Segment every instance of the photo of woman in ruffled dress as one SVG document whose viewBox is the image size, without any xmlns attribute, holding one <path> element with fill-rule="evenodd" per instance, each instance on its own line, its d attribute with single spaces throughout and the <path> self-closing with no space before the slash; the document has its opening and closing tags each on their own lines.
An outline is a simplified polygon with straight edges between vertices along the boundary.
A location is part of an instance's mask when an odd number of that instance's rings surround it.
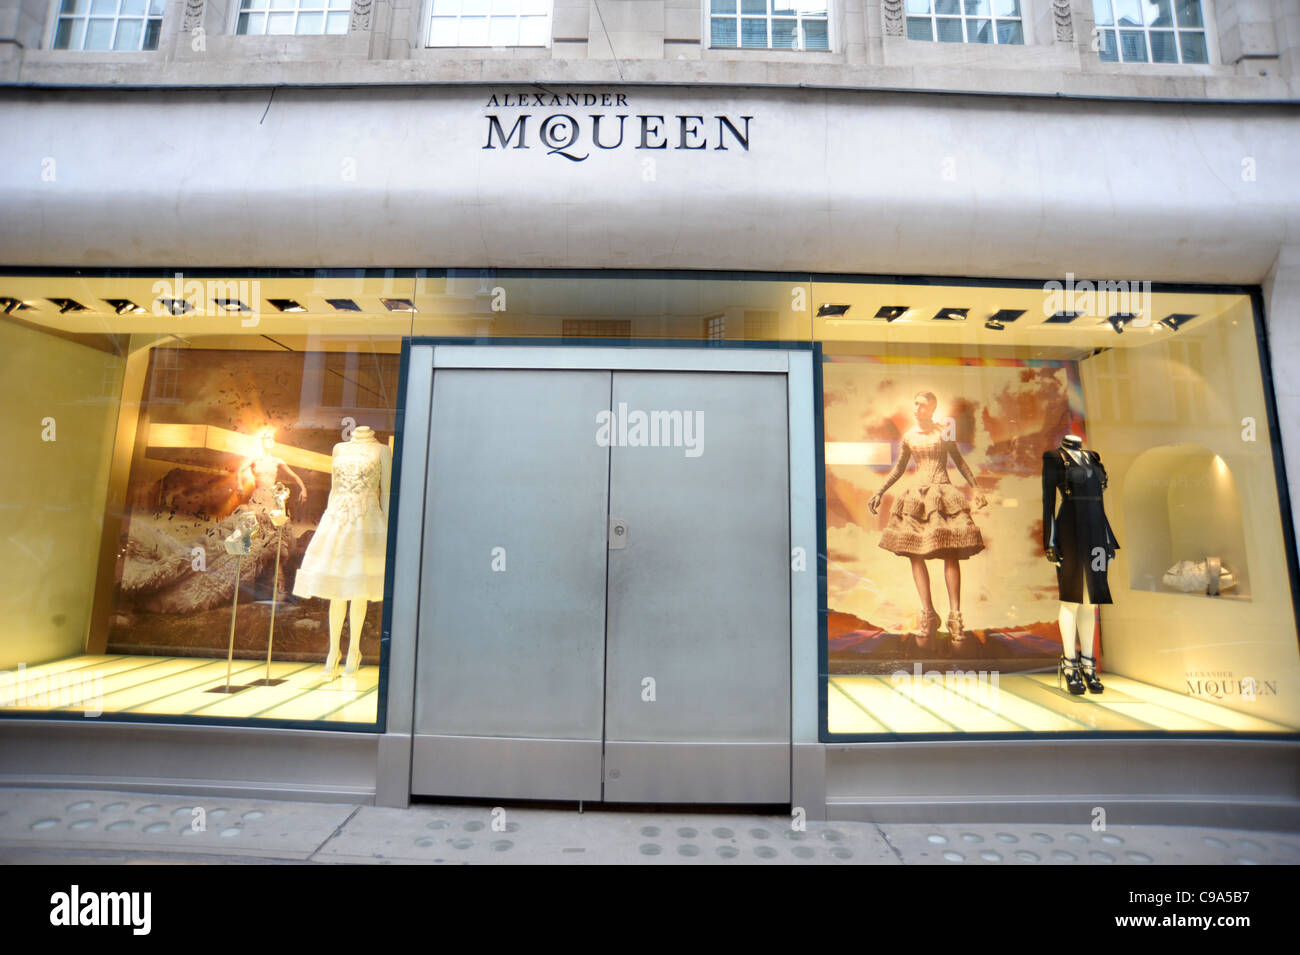
<svg viewBox="0 0 1300 955">
<path fill-rule="evenodd" d="M 984 550 L 984 541 L 971 516 L 971 506 L 965 495 L 949 481 L 947 466 L 949 458 L 973 490 L 974 501 L 980 509 L 988 503 L 954 441 L 943 439 L 943 426 L 933 421 L 938 402 L 933 392 L 918 392 L 912 401 L 916 424 L 901 437 L 899 457 L 879 491 L 867 502 L 872 514 L 877 513 L 887 490 L 905 473 L 909 461 L 915 458 L 917 481 L 896 499 L 878 546 L 910 560 L 913 578 L 922 607 L 920 629 L 915 642 L 919 653 L 933 649 L 940 622 L 931 594 L 928 560 L 942 560 L 949 602 L 948 631 L 954 647 L 962 643 L 965 633 L 961 615 L 961 562 Z"/>
</svg>

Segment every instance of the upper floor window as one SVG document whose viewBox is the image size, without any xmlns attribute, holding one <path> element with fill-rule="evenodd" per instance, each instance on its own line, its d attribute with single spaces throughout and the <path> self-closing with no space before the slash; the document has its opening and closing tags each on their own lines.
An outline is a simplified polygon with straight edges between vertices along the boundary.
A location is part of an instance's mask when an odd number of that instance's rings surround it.
<svg viewBox="0 0 1300 955">
<path fill-rule="evenodd" d="M 829 18 L 826 0 L 710 0 L 710 46 L 715 47 L 814 50 L 829 51 Z"/>
<path fill-rule="evenodd" d="M 1024 44 L 1023 23 L 1020 0 L 906 0 L 908 39 L 957 43 Z"/>
<path fill-rule="evenodd" d="M 1208 57 L 1202 0 L 1093 0 L 1096 29 L 1099 44 L 1099 56 L 1102 61 L 1173 63 L 1208 63 Z"/>
<path fill-rule="evenodd" d="M 427 45 L 433 47 L 471 46 L 476 47 L 520 46 L 547 46 L 550 36 L 550 0 L 433 0 Z"/>
<path fill-rule="evenodd" d="M 53 45 L 54 49 L 100 51 L 130 51 L 157 50 L 165 0 L 62 0 L 56 25 Z"/>
<path fill-rule="evenodd" d="M 351 0 L 241 0 L 236 32 L 241 35 L 346 34 L 349 28 Z"/>
</svg>

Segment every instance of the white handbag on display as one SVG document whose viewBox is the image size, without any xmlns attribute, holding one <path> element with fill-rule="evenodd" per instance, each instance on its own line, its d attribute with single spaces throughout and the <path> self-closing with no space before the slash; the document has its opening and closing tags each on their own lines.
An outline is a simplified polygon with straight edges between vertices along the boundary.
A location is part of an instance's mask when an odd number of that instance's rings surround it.
<svg viewBox="0 0 1300 955">
<path fill-rule="evenodd" d="M 1200 561 L 1184 560 L 1177 563 L 1163 575 L 1162 580 L 1165 586 L 1186 593 L 1204 593 L 1208 595 L 1217 595 L 1235 587 L 1237 582 L 1230 571 L 1222 565 L 1221 558 L 1210 557 Z"/>
</svg>

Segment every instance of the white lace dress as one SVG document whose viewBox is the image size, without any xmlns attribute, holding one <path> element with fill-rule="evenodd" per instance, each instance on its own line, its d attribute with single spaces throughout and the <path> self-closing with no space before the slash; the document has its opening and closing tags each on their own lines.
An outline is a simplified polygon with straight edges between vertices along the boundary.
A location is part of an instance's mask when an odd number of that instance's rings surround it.
<svg viewBox="0 0 1300 955">
<path fill-rule="evenodd" d="M 327 507 L 308 546 L 295 580 L 293 592 L 296 596 L 344 600 L 361 599 L 379 601 L 383 599 L 385 558 L 387 539 L 386 518 L 380 505 L 381 477 L 388 464 L 389 448 L 378 442 L 349 441 L 335 445 L 332 457 L 332 483 Z"/>
</svg>

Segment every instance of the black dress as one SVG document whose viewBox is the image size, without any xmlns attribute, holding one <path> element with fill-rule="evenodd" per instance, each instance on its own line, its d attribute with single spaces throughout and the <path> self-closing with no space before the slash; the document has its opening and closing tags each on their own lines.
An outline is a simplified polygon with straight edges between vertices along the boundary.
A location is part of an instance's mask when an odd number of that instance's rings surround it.
<svg viewBox="0 0 1300 955">
<path fill-rule="evenodd" d="M 1106 569 L 1119 547 L 1104 511 L 1102 493 L 1107 485 L 1106 473 L 1096 452 L 1081 449 L 1080 454 L 1087 464 L 1082 466 L 1061 448 L 1043 454 L 1043 549 L 1054 548 L 1062 559 L 1057 568 L 1059 595 L 1061 602 L 1083 603 L 1083 583 L 1086 576 L 1089 596 L 1093 604 L 1112 604 Z M 1058 490 L 1062 498 L 1059 510 L 1053 515 Z"/>
</svg>

